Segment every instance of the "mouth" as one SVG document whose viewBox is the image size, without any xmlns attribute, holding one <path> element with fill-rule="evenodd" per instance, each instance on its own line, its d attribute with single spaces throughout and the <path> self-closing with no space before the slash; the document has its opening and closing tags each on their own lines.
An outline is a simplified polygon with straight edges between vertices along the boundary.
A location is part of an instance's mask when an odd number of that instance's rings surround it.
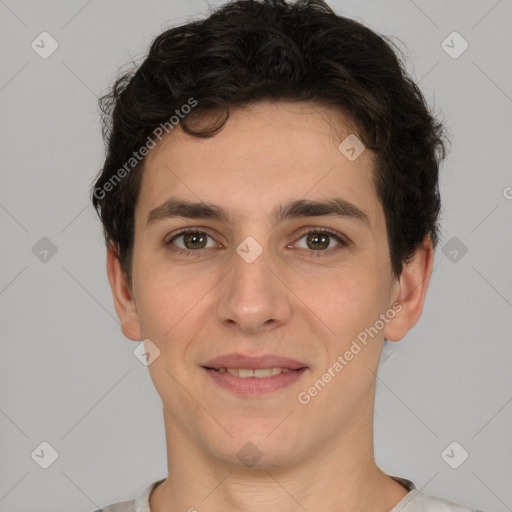
<svg viewBox="0 0 512 512">
<path fill-rule="evenodd" d="M 282 357 L 270 356 L 251 357 L 232 354 L 217 358 L 202 365 L 203 370 L 207 373 L 215 384 L 239 396 L 256 396 L 262 394 L 272 393 L 292 385 L 302 378 L 310 368 L 303 363 Z"/>
<path fill-rule="evenodd" d="M 281 374 L 282 373 L 287 373 L 293 371 L 297 371 L 301 369 L 294 369 L 277 367 L 267 368 L 258 368 L 254 369 L 248 368 L 212 368 L 204 367 L 209 370 L 213 370 L 221 373 L 226 372 L 234 376 L 242 378 L 266 378 Z"/>
</svg>

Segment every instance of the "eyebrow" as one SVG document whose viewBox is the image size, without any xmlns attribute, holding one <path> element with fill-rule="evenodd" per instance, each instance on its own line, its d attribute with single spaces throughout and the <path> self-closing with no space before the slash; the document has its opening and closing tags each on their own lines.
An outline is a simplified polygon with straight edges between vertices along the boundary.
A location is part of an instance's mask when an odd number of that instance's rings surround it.
<svg viewBox="0 0 512 512">
<path fill-rule="evenodd" d="M 333 198 L 325 200 L 307 200 L 303 199 L 293 200 L 283 205 L 277 205 L 271 213 L 270 218 L 274 223 L 279 224 L 286 220 L 309 217 L 330 216 L 352 219 L 360 222 L 371 229 L 371 225 L 368 215 L 357 206 L 341 198 Z M 228 224 L 233 224 L 237 217 L 226 210 L 214 204 L 203 202 L 194 202 L 175 198 L 171 198 L 149 212 L 146 222 L 146 226 L 166 219 L 175 218 L 204 219 L 218 220 Z"/>
</svg>

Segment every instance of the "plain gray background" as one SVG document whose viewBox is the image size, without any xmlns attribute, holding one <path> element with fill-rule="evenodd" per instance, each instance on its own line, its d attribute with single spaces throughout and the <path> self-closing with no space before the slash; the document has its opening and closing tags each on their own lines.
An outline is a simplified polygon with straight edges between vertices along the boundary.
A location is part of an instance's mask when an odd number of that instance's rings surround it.
<svg viewBox="0 0 512 512">
<path fill-rule="evenodd" d="M 152 39 L 164 29 L 209 12 L 205 1 L 0 0 L 0 32 L 2 63 L 0 67 L 1 151 L 0 221 L 2 230 L 0 277 L 0 299 L 2 347 L 0 389 L 0 511 L 90 511 L 112 502 L 130 499 L 151 482 L 166 475 L 166 455 L 161 403 L 146 369 L 132 354 L 138 343 L 125 339 L 120 330 L 105 270 L 105 253 L 99 221 L 89 201 L 89 188 L 102 163 L 103 146 L 100 134 L 97 101 L 125 63 L 143 58 Z M 422 318 L 403 341 L 394 345 L 378 375 L 375 426 L 376 463 L 387 473 L 408 478 L 425 491 L 490 512 L 512 511 L 512 295 L 511 248 L 512 193 L 511 150 L 512 134 L 511 1 L 457 0 L 329 1 L 338 13 L 352 17 L 380 32 L 401 39 L 411 73 L 452 133 L 452 150 L 441 171 L 443 239 L 436 253 L 435 267 Z M 46 30 L 60 46 L 45 60 L 30 45 Z M 470 47 L 455 59 L 443 49 L 442 42 L 456 30 Z M 48 442 L 59 455 L 49 469 L 42 469 L 30 454 L 41 453 L 40 443 Z M 455 470 L 441 456 L 453 441 L 458 443 L 450 458 L 453 465 L 466 449 L 470 457 Z M 452 52 L 462 48 L 463 40 L 447 39 Z M 49 243 L 49 238 L 57 253 L 41 254 Z"/>
</svg>

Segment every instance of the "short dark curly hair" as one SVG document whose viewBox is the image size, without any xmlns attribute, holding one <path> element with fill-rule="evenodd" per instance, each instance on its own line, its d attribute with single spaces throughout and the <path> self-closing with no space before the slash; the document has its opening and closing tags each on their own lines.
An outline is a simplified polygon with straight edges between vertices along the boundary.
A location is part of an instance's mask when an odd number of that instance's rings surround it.
<svg viewBox="0 0 512 512">
<path fill-rule="evenodd" d="M 293 4 L 280 0 L 239 0 L 228 3 L 213 11 L 209 17 L 167 30 L 154 39 L 147 56 L 140 66 L 121 75 L 109 91 L 99 99 L 107 158 L 91 190 L 92 202 L 102 222 L 106 245 L 115 248 L 130 285 L 134 238 L 134 215 L 145 160 L 132 158 L 139 149 L 155 139 L 155 131 L 192 99 L 198 106 L 187 116 L 180 115 L 179 126 L 185 132 L 198 137 L 213 137 L 228 121 L 230 108 L 240 107 L 262 100 L 281 101 L 312 101 L 330 108 L 340 108 L 349 115 L 366 147 L 375 152 L 374 185 L 384 211 L 393 275 L 398 277 L 424 239 L 429 236 L 435 248 L 439 237 L 440 194 L 438 184 L 439 163 L 446 157 L 446 128 L 431 112 L 419 88 L 407 74 L 401 52 L 389 38 L 378 34 L 360 23 L 336 14 L 323 0 L 298 0 Z M 193 121 L 213 111 L 221 114 L 217 122 L 207 128 L 193 129 Z"/>
</svg>

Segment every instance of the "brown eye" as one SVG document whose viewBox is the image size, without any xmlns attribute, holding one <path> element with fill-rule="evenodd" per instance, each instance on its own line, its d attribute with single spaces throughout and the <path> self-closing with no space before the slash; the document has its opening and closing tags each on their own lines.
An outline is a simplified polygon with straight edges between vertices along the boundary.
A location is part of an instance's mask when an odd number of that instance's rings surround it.
<svg viewBox="0 0 512 512">
<path fill-rule="evenodd" d="M 180 232 L 170 239 L 165 245 L 175 245 L 179 248 L 175 250 L 184 250 L 182 251 L 193 250 L 191 251 L 197 250 L 198 251 L 207 248 L 208 238 L 212 238 L 203 231 L 191 229 L 187 229 Z M 181 245 L 175 242 L 181 240 Z"/>
<path fill-rule="evenodd" d="M 186 233 L 183 237 L 184 244 L 187 249 L 204 249 L 206 241 L 206 237 L 200 232 L 195 232 L 193 233 Z"/>
<path fill-rule="evenodd" d="M 309 248 L 314 249 L 328 249 L 330 242 L 330 236 L 323 233 L 311 233 L 306 237 L 307 243 Z"/>
<path fill-rule="evenodd" d="M 343 237 L 343 236 L 335 231 L 323 228 L 323 229 L 315 228 L 317 229 L 311 229 L 302 234 L 299 240 L 305 239 L 305 246 L 298 246 L 302 249 L 307 249 L 311 256 L 319 256 L 332 254 L 327 249 L 339 247 L 338 248 L 347 246 L 348 242 Z M 332 243 L 333 238 L 336 242 L 336 244 Z"/>
</svg>

